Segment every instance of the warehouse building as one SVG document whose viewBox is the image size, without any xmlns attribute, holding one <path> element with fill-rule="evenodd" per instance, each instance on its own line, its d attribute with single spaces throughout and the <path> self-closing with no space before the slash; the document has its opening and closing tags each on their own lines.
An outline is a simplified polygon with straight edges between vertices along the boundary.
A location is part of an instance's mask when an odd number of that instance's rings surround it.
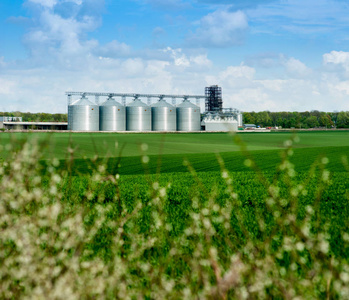
<svg viewBox="0 0 349 300">
<path fill-rule="evenodd" d="M 22 121 L 22 117 L 14 117 L 2 116 L 4 117 L 0 117 L 0 129 L 11 130 L 67 130 L 68 124 L 67 122 L 24 122 Z"/>
</svg>

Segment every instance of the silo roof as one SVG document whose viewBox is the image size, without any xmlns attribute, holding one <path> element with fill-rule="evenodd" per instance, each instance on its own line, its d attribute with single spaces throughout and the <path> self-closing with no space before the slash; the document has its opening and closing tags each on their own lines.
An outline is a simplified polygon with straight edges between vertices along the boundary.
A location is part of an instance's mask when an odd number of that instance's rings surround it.
<svg viewBox="0 0 349 300">
<path fill-rule="evenodd" d="M 82 98 L 73 103 L 72 105 L 79 106 L 96 106 L 96 104 L 95 104 L 90 101 L 85 97 L 82 97 Z"/>
<path fill-rule="evenodd" d="M 126 106 L 139 107 L 149 107 L 149 106 L 140 100 L 138 99 L 136 99 L 134 100 L 126 105 Z"/>
<path fill-rule="evenodd" d="M 124 106 L 118 102 L 114 99 L 113 98 L 109 98 L 99 106 Z"/>
<path fill-rule="evenodd" d="M 159 101 L 153 104 L 152 107 L 164 107 L 173 108 L 173 106 L 164 100 L 159 100 Z"/>
<path fill-rule="evenodd" d="M 184 100 L 182 103 L 177 106 L 177 107 L 182 108 L 195 108 L 197 109 L 200 108 L 196 105 L 187 100 Z"/>
</svg>

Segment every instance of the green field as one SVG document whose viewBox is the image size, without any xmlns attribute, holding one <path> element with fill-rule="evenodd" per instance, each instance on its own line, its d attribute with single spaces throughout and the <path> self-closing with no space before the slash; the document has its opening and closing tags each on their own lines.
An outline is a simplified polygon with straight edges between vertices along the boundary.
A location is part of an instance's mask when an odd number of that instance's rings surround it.
<svg viewBox="0 0 349 300">
<path fill-rule="evenodd" d="M 0 299 L 37 298 L 116 299 L 349 299 L 349 131 L 327 132 L 277 133 L 240 133 L 235 135 L 210 133 L 192 134 L 178 134 L 0 133 L 0 229 Z"/>
<path fill-rule="evenodd" d="M 76 172 L 84 173 L 88 171 L 86 161 L 98 155 L 99 158 L 108 160 L 110 170 L 115 172 L 121 156 L 120 166 L 117 171 L 121 174 L 143 174 L 145 170 L 150 173 L 157 173 L 160 169 L 161 173 L 188 171 L 187 167 L 183 166 L 183 159 L 186 158 L 198 172 L 219 171 L 220 167 L 215 154 L 219 153 L 223 158 L 229 171 L 246 171 L 250 169 L 243 165 L 247 154 L 241 152 L 241 143 L 246 144 L 246 149 L 262 170 L 273 171 L 280 160 L 280 151 L 286 148 L 285 142 L 295 135 L 291 133 L 241 133 L 234 135 L 223 133 L 208 133 L 192 134 L 188 133 L 172 134 L 155 134 L 79 133 L 1 133 L 0 138 L 0 144 L 4 146 L 8 144 L 21 145 L 26 139 L 34 139 L 47 144 L 43 150 L 43 159 L 56 158 L 63 161 L 69 157 L 68 148 L 74 149 L 75 168 Z M 292 145 L 295 154 L 291 159 L 297 171 L 307 170 L 320 157 L 325 156 L 329 158 L 328 169 L 332 171 L 343 171 L 342 162 L 342 157 L 349 154 L 349 131 L 342 131 L 332 132 L 307 132 L 297 133 L 297 142 Z M 0 154 L 0 158 L 5 159 L 11 152 L 4 147 Z M 142 155 L 147 155 L 150 163 L 145 167 L 141 162 Z M 239 138 L 241 142 L 236 142 Z"/>
</svg>

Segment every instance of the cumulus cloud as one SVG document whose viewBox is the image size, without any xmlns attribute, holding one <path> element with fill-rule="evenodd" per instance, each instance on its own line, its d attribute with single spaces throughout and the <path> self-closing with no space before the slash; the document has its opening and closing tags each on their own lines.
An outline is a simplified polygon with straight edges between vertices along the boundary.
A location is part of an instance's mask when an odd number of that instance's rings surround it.
<svg viewBox="0 0 349 300">
<path fill-rule="evenodd" d="M 243 42 L 248 26 L 248 21 L 246 16 L 242 11 L 232 12 L 228 10 L 220 9 L 203 17 L 199 22 L 199 26 L 195 32 L 188 37 L 188 40 L 191 45 L 211 47 L 225 47 L 240 44 Z"/>
<path fill-rule="evenodd" d="M 212 66 L 212 62 L 208 59 L 206 54 L 190 55 L 185 54 L 181 48 L 174 49 L 170 47 L 168 47 L 164 49 L 163 50 L 164 53 L 168 54 L 173 62 L 173 66 L 188 71 L 195 69 L 197 71 L 210 68 Z"/>
<path fill-rule="evenodd" d="M 35 3 L 33 4 L 38 4 L 44 7 L 51 8 L 52 8 L 59 2 L 56 0 L 30 0 L 27 2 Z"/>
<path fill-rule="evenodd" d="M 32 66 L 34 63 L 36 66 L 53 64 L 63 66 L 68 65 L 74 60 L 81 60 L 82 56 L 89 55 L 93 48 L 98 47 L 98 42 L 93 40 L 87 40 L 85 37 L 87 32 L 95 30 L 100 25 L 100 15 L 93 15 L 97 12 L 89 13 L 89 8 L 103 1 L 91 0 L 82 2 L 77 0 L 56 1 L 52 0 L 29 0 L 29 3 L 35 4 L 38 8 L 35 12 L 33 18 L 33 25 L 29 28 L 28 33 L 24 36 L 23 41 L 30 53 L 31 57 L 30 61 Z M 72 11 L 73 16 L 65 17 L 56 11 L 57 6 L 61 6 L 71 4 L 77 5 L 76 10 Z"/>
<path fill-rule="evenodd" d="M 288 57 L 283 54 L 267 53 L 264 53 L 256 55 L 247 57 L 246 64 L 250 66 L 264 68 L 268 69 L 283 68 L 283 69 L 289 77 L 306 77 L 312 75 L 312 70 L 306 66 L 303 62 L 293 57 Z"/>
<path fill-rule="evenodd" d="M 222 79 L 232 78 L 234 79 L 241 78 L 245 78 L 251 80 L 253 79 L 256 71 L 255 70 L 255 69 L 248 66 L 242 65 L 238 66 L 230 66 L 224 71 L 221 74 Z"/>
<path fill-rule="evenodd" d="M 349 69 L 349 52 L 337 51 L 332 51 L 329 53 L 327 53 L 323 55 L 323 60 L 324 64 L 329 64 L 340 65 L 347 69 L 348 67 Z"/>
<path fill-rule="evenodd" d="M 130 46 L 124 43 L 115 40 L 105 45 L 97 47 L 94 51 L 94 52 L 97 56 L 108 57 L 115 57 L 113 58 L 120 57 L 126 57 L 131 55 L 132 50 Z"/>
<path fill-rule="evenodd" d="M 272 110 L 349 110 L 349 104 L 347 100 L 349 93 L 349 52 L 333 51 L 323 55 L 323 64 L 315 72 L 299 59 L 281 54 L 261 54 L 239 64 L 222 67 L 213 64 L 207 51 L 197 48 L 188 49 L 181 47 L 163 47 L 159 49 L 144 49 L 136 50 L 122 41 L 113 40 L 103 44 L 96 40 L 88 38 L 88 34 L 100 25 L 103 0 L 72 0 L 60 1 L 30 0 L 38 9 L 34 11 L 28 30 L 24 40 L 30 54 L 27 60 L 9 63 L 0 57 L 0 86 L 1 110 L 41 111 L 52 112 L 66 112 L 66 99 L 63 93 L 68 90 L 84 91 L 193 94 L 203 94 L 205 86 L 217 84 L 223 87 L 224 107 L 235 107 L 245 111 Z M 223 47 L 233 45 L 240 41 L 249 26 L 244 12 L 232 12 L 226 7 L 205 16 L 197 25 L 197 30 L 190 38 L 190 42 L 213 47 Z M 98 9 L 92 9 L 94 4 Z"/>
<path fill-rule="evenodd" d="M 310 68 L 307 67 L 304 63 L 299 60 L 292 57 L 288 59 L 285 59 L 283 63 L 285 67 L 288 74 L 295 77 L 306 77 L 312 73 Z"/>
<path fill-rule="evenodd" d="M 185 94 L 196 93 L 203 94 L 204 83 L 199 84 L 196 90 L 191 88 L 200 82 L 198 70 L 202 70 L 212 65 L 205 53 L 190 54 L 178 49 L 171 48 L 140 51 L 136 51 L 125 43 L 115 40 L 102 45 L 97 40 L 89 39 L 87 33 L 96 29 L 100 23 L 100 15 L 90 10 L 93 1 L 97 5 L 98 0 L 49 2 L 36 0 L 30 2 L 37 8 L 33 12 L 32 22 L 24 39 L 24 43 L 30 54 L 28 59 L 8 64 L 0 58 L 0 67 L 2 71 L 0 78 L 0 98 L 7 104 L 0 109 L 7 111 L 16 110 L 29 111 L 66 112 L 66 100 L 64 92 L 70 90 L 84 91 L 158 93 L 176 93 Z M 74 6 L 74 10 L 67 15 L 62 7 L 64 3 Z M 186 72 L 182 74 L 184 68 Z"/>
<path fill-rule="evenodd" d="M 198 2 L 211 4 L 218 5 L 222 5 L 220 4 L 227 5 L 232 5 L 234 8 L 239 9 L 247 9 L 256 7 L 260 5 L 268 4 L 269 3 L 279 1 L 277 0 L 198 0 Z"/>
<path fill-rule="evenodd" d="M 279 111 L 291 111 L 295 110 L 302 111 L 315 109 L 324 111 L 345 110 L 349 109 L 349 103 L 345 100 L 349 94 L 349 79 L 345 80 L 341 79 L 334 73 L 325 68 L 320 69 L 316 72 L 308 67 L 302 62 L 294 58 L 287 58 L 283 55 L 279 55 L 277 66 L 285 69 L 280 73 L 274 73 L 272 77 L 262 73 L 264 69 L 256 68 L 242 64 L 238 66 L 230 66 L 214 75 L 210 75 L 206 76 L 206 84 L 217 84 L 223 87 L 223 98 L 225 107 L 234 107 L 246 111 L 258 111 L 262 110 Z M 331 52 L 324 55 L 324 60 L 328 62 L 335 62 L 341 64 L 347 64 L 347 58 L 343 53 L 339 56 Z"/>
<path fill-rule="evenodd" d="M 327 53 L 323 55 L 323 64 L 326 70 L 330 73 L 332 78 L 336 78 L 339 81 L 344 81 L 348 79 L 349 77 L 349 52 L 337 51 L 332 51 L 329 53 Z"/>
<path fill-rule="evenodd" d="M 349 95 L 349 52 L 337 51 L 332 51 L 323 55 L 323 62 L 326 70 L 330 72 L 325 78 L 329 82 L 331 89 L 333 93 L 338 93 L 342 94 Z"/>
</svg>

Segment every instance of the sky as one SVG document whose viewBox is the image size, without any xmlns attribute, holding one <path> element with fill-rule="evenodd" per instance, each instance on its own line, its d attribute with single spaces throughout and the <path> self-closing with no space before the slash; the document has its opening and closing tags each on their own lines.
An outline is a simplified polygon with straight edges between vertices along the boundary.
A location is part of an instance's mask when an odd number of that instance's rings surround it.
<svg viewBox="0 0 349 300">
<path fill-rule="evenodd" d="M 349 0 L 343 0 L 23 0 L 0 0 L 0 111 L 67 113 L 66 91 L 204 95 L 205 86 L 216 85 L 222 86 L 224 107 L 232 107 L 244 111 L 305 111 L 318 110 L 327 112 L 349 110 Z"/>
</svg>

